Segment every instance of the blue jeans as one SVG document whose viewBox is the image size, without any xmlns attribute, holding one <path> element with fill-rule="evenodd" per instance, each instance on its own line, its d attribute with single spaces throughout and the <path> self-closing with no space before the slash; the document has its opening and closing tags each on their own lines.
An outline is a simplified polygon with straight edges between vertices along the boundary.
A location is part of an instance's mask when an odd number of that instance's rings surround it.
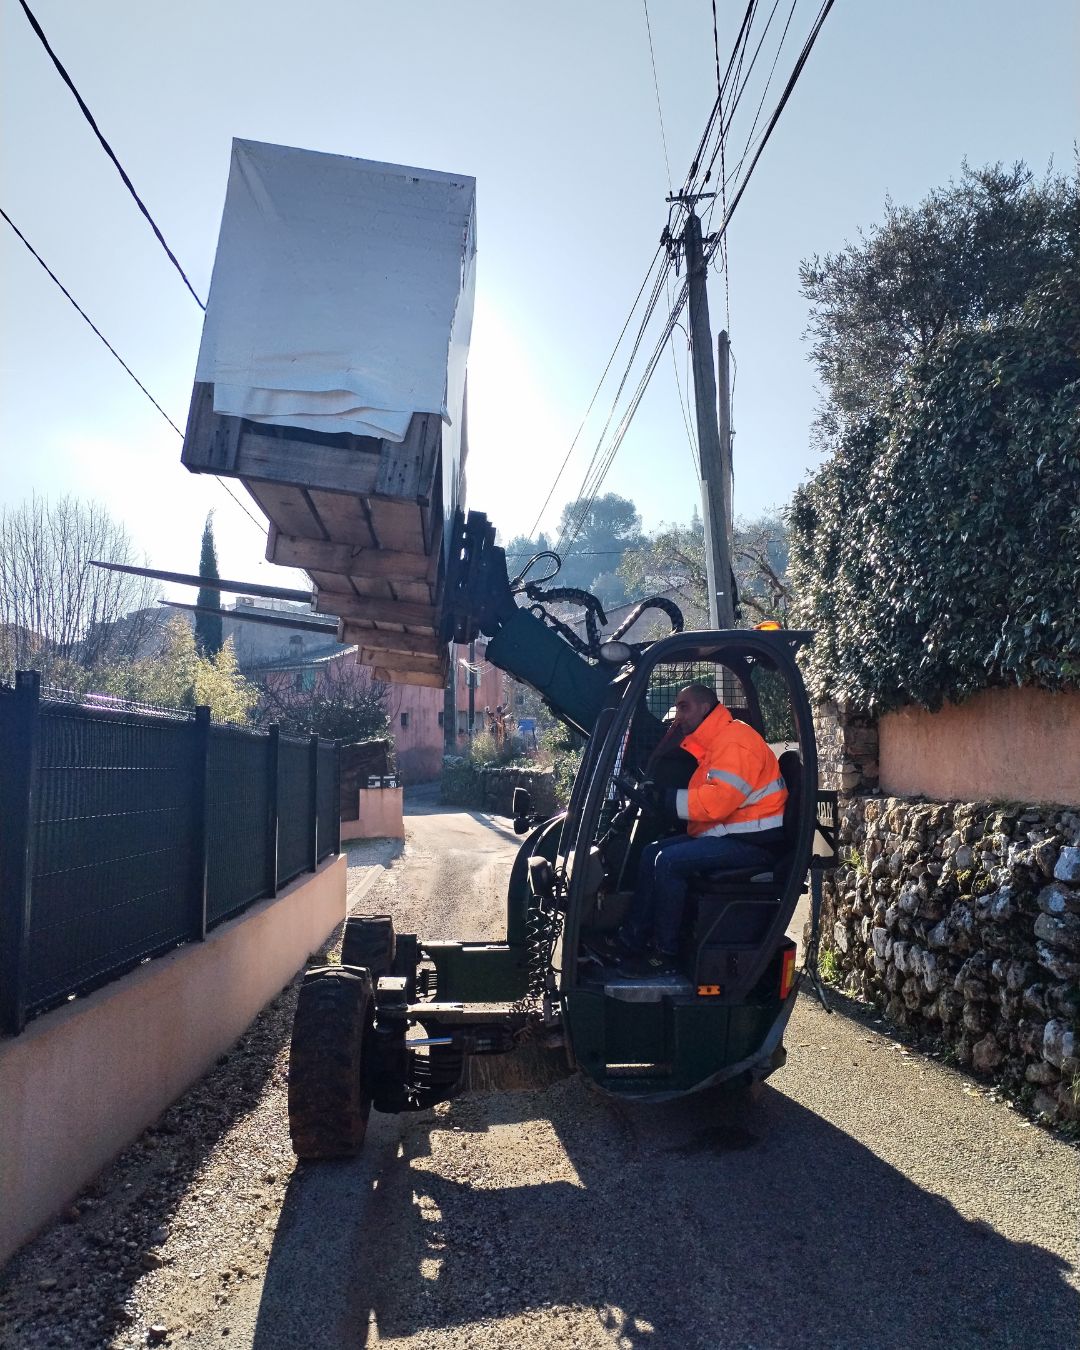
<svg viewBox="0 0 1080 1350">
<path fill-rule="evenodd" d="M 635 892 L 619 935 L 625 944 L 636 950 L 644 950 L 652 936 L 658 950 L 669 956 L 677 953 L 689 879 L 696 873 L 728 869 L 735 870 L 752 867 L 771 868 L 777 859 L 775 853 L 768 848 L 738 836 L 698 836 L 677 835 L 648 844 L 642 852 Z"/>
</svg>

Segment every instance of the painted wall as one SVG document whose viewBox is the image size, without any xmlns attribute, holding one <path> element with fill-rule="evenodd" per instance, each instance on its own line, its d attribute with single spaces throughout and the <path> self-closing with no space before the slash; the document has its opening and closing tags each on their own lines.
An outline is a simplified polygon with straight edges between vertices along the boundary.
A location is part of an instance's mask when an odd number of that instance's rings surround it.
<svg viewBox="0 0 1080 1350">
<path fill-rule="evenodd" d="M 439 776 L 444 752 L 444 732 L 442 722 L 444 707 L 444 691 L 419 686 L 393 685 L 389 702 L 390 716 L 390 733 L 393 737 L 398 770 L 404 784 L 431 781 Z M 507 698 L 504 672 L 485 662 L 486 645 L 478 642 L 476 646 L 477 686 L 475 692 L 475 729 L 479 731 L 486 728 L 485 707 L 493 709 Z M 459 750 L 462 754 L 467 747 L 468 671 L 464 663 L 468 655 L 468 647 L 455 645 L 456 693 Z"/>
<path fill-rule="evenodd" d="M 276 898 L 260 902 L 244 914 L 212 931 L 205 942 L 193 943 L 139 967 L 114 983 L 33 1020 L 22 1035 L 0 1041 L 0 1264 L 66 1204 L 224 1053 L 345 917 L 347 858 L 340 854 L 325 861 L 317 873 L 303 875 Z"/>
<path fill-rule="evenodd" d="M 401 787 L 394 788 L 358 789 L 358 812 L 356 818 L 343 818 L 341 822 L 341 840 L 345 841 L 358 839 L 385 838 L 405 839 L 403 821 L 403 793 Z"/>
<path fill-rule="evenodd" d="M 1080 692 L 1056 693 L 1030 688 L 1005 688 L 982 691 L 960 705 L 947 704 L 935 714 L 913 707 L 883 715 L 879 723 L 879 770 L 881 791 L 891 796 L 925 796 L 938 801 L 1000 801 L 1080 805 Z"/>
</svg>

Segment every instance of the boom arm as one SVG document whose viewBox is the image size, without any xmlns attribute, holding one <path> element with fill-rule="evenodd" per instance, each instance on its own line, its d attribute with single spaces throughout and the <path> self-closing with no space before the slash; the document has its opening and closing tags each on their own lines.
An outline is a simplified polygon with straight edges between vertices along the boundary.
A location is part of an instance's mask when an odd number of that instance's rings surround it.
<svg viewBox="0 0 1080 1350">
<path fill-rule="evenodd" d="M 597 622 L 607 623 L 600 601 L 586 592 L 557 589 L 542 590 L 540 585 L 509 579 L 504 550 L 495 544 L 495 531 L 483 513 L 470 512 L 467 520 L 456 519 L 445 589 L 442 637 L 464 644 L 482 634 L 489 638 L 486 659 L 536 690 L 557 717 L 588 737 L 625 659 L 605 661 Z M 588 639 L 583 639 L 544 608 L 546 600 L 570 599 L 585 605 Z M 620 626 L 620 634 L 628 629 L 645 607 L 660 607 L 672 620 L 673 632 L 683 629 L 682 613 L 669 601 L 658 598 L 645 602 Z M 516 597 L 522 594 L 533 603 L 520 606 Z"/>
</svg>

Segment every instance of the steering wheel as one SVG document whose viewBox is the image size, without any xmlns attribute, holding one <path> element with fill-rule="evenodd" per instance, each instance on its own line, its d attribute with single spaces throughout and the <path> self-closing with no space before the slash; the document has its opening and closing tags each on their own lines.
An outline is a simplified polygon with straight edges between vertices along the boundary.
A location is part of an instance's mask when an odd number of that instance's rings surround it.
<svg viewBox="0 0 1080 1350">
<path fill-rule="evenodd" d="M 657 813 L 655 803 L 649 800 L 639 784 L 625 774 L 620 774 L 615 778 L 616 785 L 627 799 L 642 810 L 653 814 Z"/>
</svg>

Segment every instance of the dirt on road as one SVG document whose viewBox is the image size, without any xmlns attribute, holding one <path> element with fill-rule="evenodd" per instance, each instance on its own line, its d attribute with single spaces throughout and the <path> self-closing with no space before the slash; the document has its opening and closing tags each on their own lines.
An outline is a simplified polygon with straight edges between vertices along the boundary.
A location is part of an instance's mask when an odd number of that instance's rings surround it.
<svg viewBox="0 0 1080 1350">
<path fill-rule="evenodd" d="M 1080 1155 L 956 1072 L 903 1046 L 869 1010 L 846 1004 L 832 1017 L 803 997 L 788 1033 L 789 1061 L 753 1103 L 712 1094 L 657 1108 L 612 1102 L 572 1076 L 540 1089 L 473 1093 L 411 1118 L 373 1115 L 364 1154 L 354 1161 L 296 1167 L 289 1148 L 285 1108 L 287 1042 L 296 992 L 291 986 L 217 1069 L 164 1116 L 67 1216 L 12 1262 L 0 1281 L 0 1346 L 21 1350 L 68 1346 L 124 1350 L 149 1343 L 301 1350 L 307 1347 L 635 1347 L 669 1350 L 722 1347 L 1059 1347 L 1075 1344 L 1080 1323 L 1076 1230 Z M 398 928 L 431 937 L 496 938 L 504 932 L 505 881 L 517 842 L 504 825 L 470 813 L 439 809 L 428 796 L 410 802 L 405 849 L 370 845 L 353 851 L 349 880 L 356 909 L 394 913 Z"/>
</svg>

